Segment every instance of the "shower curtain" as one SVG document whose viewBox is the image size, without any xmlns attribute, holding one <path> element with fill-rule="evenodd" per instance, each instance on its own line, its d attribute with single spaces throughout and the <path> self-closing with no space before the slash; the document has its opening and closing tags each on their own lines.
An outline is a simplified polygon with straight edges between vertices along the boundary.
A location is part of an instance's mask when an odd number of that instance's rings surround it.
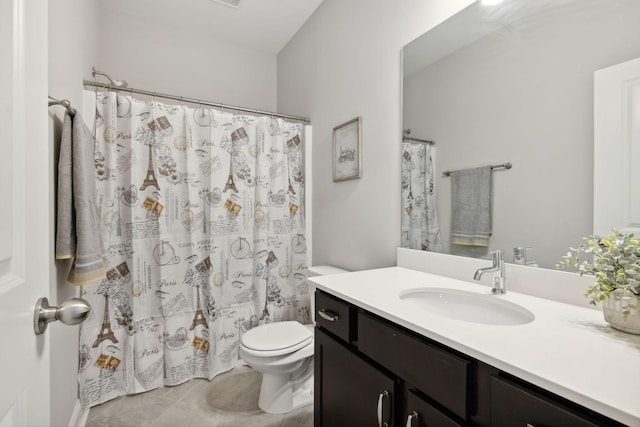
<svg viewBox="0 0 640 427">
<path fill-rule="evenodd" d="M 208 109 L 148 102 L 111 93 L 95 93 L 95 159 L 98 207 L 108 261 L 107 278 L 98 283 L 82 287 L 82 296 L 93 306 L 89 318 L 81 325 L 79 378 L 81 403 L 84 409 L 121 395 L 142 392 L 163 386 L 179 384 L 193 378 L 211 378 L 240 364 L 239 349 L 241 334 L 262 323 L 292 320 L 310 323 L 309 298 L 306 282 L 306 252 L 302 158 L 302 126 L 270 117 L 255 117 Z"/>
<path fill-rule="evenodd" d="M 401 162 L 402 186 L 401 194 L 402 200 L 402 206 L 401 243 L 402 247 L 435 252 L 440 252 L 442 248 L 440 229 L 436 209 L 436 200 L 434 182 L 434 165 L 433 158 L 435 154 L 435 147 L 422 143 L 402 142 L 402 158 Z"/>
</svg>

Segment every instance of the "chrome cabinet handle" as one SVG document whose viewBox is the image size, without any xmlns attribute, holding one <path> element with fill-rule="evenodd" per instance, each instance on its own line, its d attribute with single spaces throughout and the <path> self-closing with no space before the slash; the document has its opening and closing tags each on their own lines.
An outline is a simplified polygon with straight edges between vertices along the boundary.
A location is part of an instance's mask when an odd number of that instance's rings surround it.
<svg viewBox="0 0 640 427">
<path fill-rule="evenodd" d="M 419 417 L 418 413 L 414 411 L 412 413 L 408 415 L 406 423 L 406 427 L 412 427 L 413 425 L 413 421 L 418 419 Z"/>
<path fill-rule="evenodd" d="M 388 423 L 384 422 L 384 425 L 382 420 L 383 414 L 383 401 L 385 397 L 389 397 L 389 393 L 386 390 L 379 394 L 377 408 L 378 427 L 388 426 Z"/>
<path fill-rule="evenodd" d="M 319 309 L 318 313 L 322 318 L 331 322 L 338 321 L 340 317 L 336 314 L 332 312 L 328 311 L 324 309 Z"/>
<path fill-rule="evenodd" d="M 69 325 L 73 325 L 81 323 L 87 318 L 91 308 L 89 304 L 86 300 L 79 298 L 70 298 L 58 306 L 50 306 L 47 298 L 43 297 L 38 300 L 35 307 L 34 316 L 34 330 L 36 335 L 41 335 L 46 331 L 48 324 L 53 321 L 59 320 L 63 323 Z"/>
</svg>

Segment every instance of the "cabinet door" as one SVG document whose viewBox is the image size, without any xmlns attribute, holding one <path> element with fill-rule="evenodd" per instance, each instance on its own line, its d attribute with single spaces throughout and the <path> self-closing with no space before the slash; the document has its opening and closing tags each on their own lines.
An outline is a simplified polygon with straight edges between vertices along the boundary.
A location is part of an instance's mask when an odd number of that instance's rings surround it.
<svg viewBox="0 0 640 427">
<path fill-rule="evenodd" d="M 469 390 L 474 390 L 470 385 L 470 362 L 455 355 L 434 346 L 382 320 L 363 312 L 358 312 L 358 350 L 388 369 L 402 379 L 444 406 L 463 419 L 467 419 L 469 410 Z"/>
<path fill-rule="evenodd" d="M 320 329 L 316 328 L 315 335 L 315 397 L 314 426 L 319 427 L 354 426 L 393 426 L 394 401 L 397 395 L 397 384 L 394 379 L 386 375 L 366 362 Z"/>
</svg>

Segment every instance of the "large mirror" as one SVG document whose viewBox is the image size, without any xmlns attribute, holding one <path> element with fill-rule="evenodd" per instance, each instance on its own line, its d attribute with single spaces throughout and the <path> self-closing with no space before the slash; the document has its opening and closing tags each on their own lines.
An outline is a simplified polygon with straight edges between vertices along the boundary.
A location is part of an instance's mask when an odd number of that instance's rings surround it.
<svg viewBox="0 0 640 427">
<path fill-rule="evenodd" d="M 593 233 L 594 177 L 594 72 L 640 57 L 640 0 L 506 0 L 500 4 L 488 7 L 479 0 L 403 48 L 403 128 L 405 132 L 402 145 L 402 246 L 473 257 L 487 257 L 490 250 L 502 249 L 507 260 L 552 269 L 570 247 L 579 244 L 583 236 Z M 452 221 L 454 227 L 470 227 L 487 236 L 465 241 L 451 238 Z M 460 209 L 480 209 L 472 218 L 483 217 L 484 223 L 469 226 L 459 215 Z M 484 176 L 474 190 L 465 185 L 464 171 Z M 489 173 L 489 189 L 486 185 L 486 166 L 496 166 Z M 514 248 L 531 248 L 524 251 L 514 254 Z"/>
</svg>

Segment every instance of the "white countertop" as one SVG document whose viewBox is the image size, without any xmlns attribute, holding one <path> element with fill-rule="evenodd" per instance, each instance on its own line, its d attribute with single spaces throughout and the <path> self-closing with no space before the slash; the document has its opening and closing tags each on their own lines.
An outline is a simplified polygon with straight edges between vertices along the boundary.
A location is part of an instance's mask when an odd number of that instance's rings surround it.
<svg viewBox="0 0 640 427">
<path fill-rule="evenodd" d="M 449 288 L 489 294 L 489 287 L 464 281 L 399 267 L 309 278 L 318 288 L 409 329 L 556 394 L 630 426 L 640 426 L 640 336 L 614 330 L 605 322 L 601 311 L 581 307 L 509 291 L 507 282 L 507 295 L 492 295 L 520 305 L 535 314 L 535 321 L 522 325 L 487 325 L 454 320 L 436 315 L 400 299 L 398 295 L 401 291 L 419 287 Z"/>
</svg>

